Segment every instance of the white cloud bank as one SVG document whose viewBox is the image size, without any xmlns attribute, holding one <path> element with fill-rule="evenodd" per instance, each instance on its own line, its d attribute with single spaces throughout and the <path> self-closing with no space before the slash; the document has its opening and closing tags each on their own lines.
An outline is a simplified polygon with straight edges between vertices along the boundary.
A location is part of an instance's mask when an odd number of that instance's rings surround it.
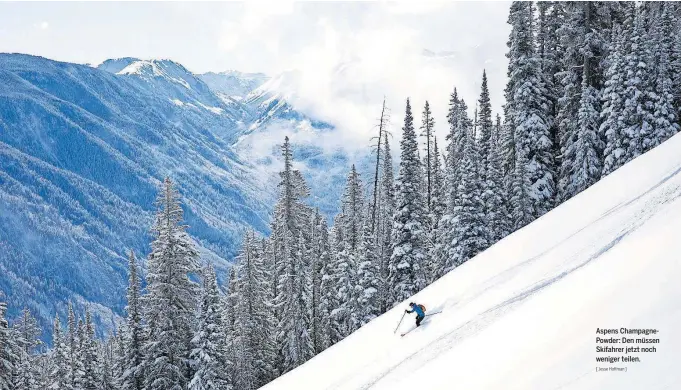
<svg viewBox="0 0 681 390">
<path fill-rule="evenodd" d="M 473 111 L 479 92 L 479 85 L 483 69 L 487 68 L 494 110 L 500 111 L 506 68 L 505 54 L 508 28 L 505 22 L 508 10 L 508 3 L 445 3 L 441 2 L 381 3 L 282 3 L 265 4 L 247 3 L 238 18 L 229 18 L 223 22 L 219 46 L 228 55 L 235 55 L 237 61 L 254 65 L 253 58 L 261 59 L 258 68 L 271 74 L 289 70 L 296 70 L 294 79 L 282 84 L 292 89 L 281 92 L 296 94 L 292 105 L 304 112 L 336 125 L 340 131 L 317 141 L 328 146 L 342 146 L 350 149 L 367 147 L 379 114 L 384 95 L 392 114 L 392 131 L 399 138 L 407 96 L 411 99 L 416 127 L 420 126 L 420 118 L 425 100 L 429 100 L 436 120 L 436 129 L 441 138 L 446 131 L 445 117 L 449 95 L 455 85 Z"/>
</svg>

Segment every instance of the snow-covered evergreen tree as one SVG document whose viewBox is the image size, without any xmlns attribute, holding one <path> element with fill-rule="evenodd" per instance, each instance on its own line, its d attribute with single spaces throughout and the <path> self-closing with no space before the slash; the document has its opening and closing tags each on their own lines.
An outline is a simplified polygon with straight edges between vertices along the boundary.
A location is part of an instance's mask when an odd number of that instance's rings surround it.
<svg viewBox="0 0 681 390">
<path fill-rule="evenodd" d="M 347 336 L 359 327 L 357 300 L 358 294 L 357 264 L 356 251 L 351 249 L 349 241 L 343 239 L 342 229 L 334 229 L 336 233 L 334 241 L 336 251 L 331 270 L 331 275 L 334 285 L 335 296 L 333 301 L 334 305 L 331 311 L 331 323 L 335 334 L 334 341 L 338 341 Z"/>
<path fill-rule="evenodd" d="M 455 235 L 455 242 L 458 247 L 456 261 L 457 266 L 471 258 L 489 246 L 488 235 L 485 213 L 485 204 L 483 198 L 483 193 L 485 182 L 480 179 L 480 172 L 484 169 L 476 141 L 472 136 L 468 136 L 465 141 L 463 155 L 460 163 L 462 171 L 458 185 L 459 201 L 456 214 Z"/>
<path fill-rule="evenodd" d="M 578 132 L 575 142 L 569 145 L 566 154 L 573 166 L 570 170 L 571 174 L 563 194 L 563 201 L 577 194 L 590 186 L 600 179 L 602 168 L 602 153 L 604 146 L 598 131 L 599 98 L 597 90 L 587 83 L 587 78 L 584 76 L 581 89 L 582 93 L 578 115 Z"/>
<path fill-rule="evenodd" d="M 332 311 L 337 305 L 334 274 L 334 263 L 331 259 L 336 257 L 331 254 L 332 250 L 329 241 L 328 231 L 323 238 L 326 242 L 324 245 L 328 248 L 326 255 L 327 259 L 323 264 L 321 271 L 320 299 L 319 314 L 318 312 L 320 327 L 320 348 L 325 349 L 337 342 L 341 339 L 332 321 Z M 322 220 L 322 224 L 326 229 L 326 221 Z"/>
<path fill-rule="evenodd" d="M 51 351 L 51 367 L 49 377 L 49 390 L 61 390 L 69 387 L 69 376 L 70 368 L 68 346 L 67 344 L 68 338 L 63 338 L 62 333 L 61 324 L 57 314 L 55 317 L 52 336 L 52 341 L 53 347 Z"/>
<path fill-rule="evenodd" d="M 473 139 L 472 122 L 468 116 L 466 102 L 458 97 L 455 91 L 450 100 L 448 119 L 450 126 L 450 131 L 447 137 L 448 143 L 447 149 L 448 153 L 445 162 L 446 183 L 448 190 L 445 194 L 446 200 L 446 210 L 438 225 L 438 231 L 436 235 L 437 241 L 434 248 L 434 258 L 430 260 L 430 278 L 435 281 L 460 263 L 460 247 L 458 241 L 458 219 L 462 197 L 459 191 L 462 177 L 466 173 L 463 168 L 462 163 L 466 145 L 468 141 Z"/>
<path fill-rule="evenodd" d="M 311 327 L 310 331 L 315 354 L 319 353 L 329 346 L 328 341 L 327 342 L 329 321 L 328 317 L 329 313 L 328 308 L 324 308 L 324 301 L 326 293 L 324 290 L 323 278 L 328 269 L 330 259 L 328 235 L 328 228 L 322 216 L 317 208 L 312 223 L 312 243 L 311 266 L 312 278 Z"/>
<path fill-rule="evenodd" d="M 278 226 L 278 244 L 274 247 L 280 254 L 278 295 L 275 302 L 281 309 L 278 327 L 279 334 L 278 339 L 280 343 L 279 348 L 282 358 L 280 372 L 287 372 L 302 364 L 313 356 L 313 347 L 309 333 L 310 325 L 310 315 L 309 310 L 311 295 L 311 285 L 309 267 L 309 262 L 306 258 L 309 243 L 305 236 L 303 226 L 310 220 L 311 209 L 301 202 L 309 194 L 309 190 L 300 172 L 292 168 L 292 150 L 287 136 L 282 149 L 284 160 L 284 169 L 280 174 L 279 197 L 275 210 L 275 222 Z"/>
<path fill-rule="evenodd" d="M 315 354 L 319 353 L 327 348 L 331 346 L 332 337 L 330 320 L 334 299 L 335 292 L 331 269 L 331 246 L 329 240 L 329 229 L 325 218 L 320 218 L 318 228 L 319 234 L 317 242 L 319 257 L 318 263 L 319 267 L 319 305 L 315 313 L 317 326 L 316 327 L 317 331 L 313 336 L 313 343 L 315 347 Z"/>
<path fill-rule="evenodd" d="M 198 268 L 198 253 L 186 232 L 186 226 L 182 224 L 183 212 L 180 203 L 180 195 L 172 181 L 166 177 L 156 202 L 158 210 L 155 224 L 153 228 L 154 240 L 151 245 L 152 249 L 147 262 L 147 293 L 144 297 L 145 319 L 148 329 L 144 347 L 145 362 L 144 369 L 146 390 L 181 390 L 187 387 L 188 380 L 188 361 L 191 348 L 190 343 L 192 337 L 191 326 L 196 305 L 197 286 L 189 277 Z"/>
<path fill-rule="evenodd" d="M 426 286 L 426 271 L 425 267 L 427 259 L 426 244 L 426 204 L 421 192 L 423 171 L 419 157 L 418 146 L 409 99 L 407 99 L 402 139 L 400 144 L 401 148 L 400 168 L 397 181 L 395 201 L 395 212 L 393 220 L 392 243 L 393 249 L 389 264 L 389 274 L 388 281 L 391 292 L 391 299 L 388 305 L 394 305 L 408 298 Z"/>
<path fill-rule="evenodd" d="M 388 266 L 392 252 L 392 219 L 394 212 L 394 183 L 393 164 L 389 141 L 386 133 L 383 146 L 384 145 L 382 174 L 380 188 L 379 229 L 377 235 L 379 263 L 380 264 L 379 275 L 379 305 L 382 313 L 388 309 L 390 293 L 386 282 L 388 278 Z"/>
<path fill-rule="evenodd" d="M 256 388 L 265 384 L 268 380 L 272 379 L 274 354 L 271 335 L 273 324 L 269 315 L 268 298 L 268 276 L 265 271 L 264 254 L 260 251 L 261 247 L 253 231 L 248 231 L 245 235 L 241 250 L 237 258 L 237 282 L 239 294 L 236 304 L 235 331 L 235 352 L 239 356 L 236 362 L 234 383 L 237 388 Z"/>
<path fill-rule="evenodd" d="M 357 276 L 358 289 L 357 300 L 357 316 L 360 326 L 364 325 L 381 314 L 379 297 L 380 259 L 377 252 L 376 242 L 373 234 L 371 230 L 371 223 L 368 217 L 364 224 L 363 231 L 358 253 Z"/>
<path fill-rule="evenodd" d="M 142 369 L 143 357 L 143 338 L 144 330 L 142 327 L 142 312 L 140 292 L 141 286 L 138 274 L 137 262 L 133 251 L 131 250 L 129 254 L 128 263 L 129 281 L 128 279 L 127 298 L 128 304 L 126 309 L 127 315 L 127 330 L 124 348 L 125 354 L 125 358 L 122 367 L 122 373 L 120 381 L 122 390 L 143 390 L 144 378 Z"/>
<path fill-rule="evenodd" d="M 629 52 L 625 58 L 624 72 L 626 76 L 624 93 L 625 99 L 622 114 L 625 123 L 623 131 L 624 143 L 624 154 L 622 159 L 623 163 L 630 161 L 646 151 L 646 145 L 652 143 L 651 140 L 654 136 L 654 109 L 655 97 L 653 91 L 653 83 L 650 62 L 652 58 L 646 39 L 645 18 L 640 7 L 635 7 L 634 22 L 629 39 Z"/>
<path fill-rule="evenodd" d="M 120 389 L 120 383 L 117 379 L 121 374 L 117 366 L 123 354 L 122 351 L 119 356 L 116 346 L 117 342 L 116 340 L 117 334 L 101 343 L 97 343 L 97 361 L 98 363 L 96 368 L 97 378 L 97 390 L 116 390 Z"/>
<path fill-rule="evenodd" d="M 67 332 L 66 339 L 68 359 L 68 376 L 64 385 L 67 390 L 80 390 L 82 386 L 81 381 L 83 370 L 81 366 L 82 362 L 81 357 L 79 354 L 80 346 L 80 341 L 78 335 L 78 331 L 79 327 L 76 322 L 76 319 L 72 303 L 70 301 L 68 306 L 67 327 Z"/>
<path fill-rule="evenodd" d="M 498 155 L 497 143 L 498 135 L 495 130 L 492 118 L 492 112 L 486 73 L 484 71 L 481 86 L 481 92 L 478 102 L 479 108 L 478 115 L 479 137 L 478 141 L 479 147 L 479 161 L 474 162 L 478 170 L 481 189 L 480 198 L 484 206 L 483 212 L 486 223 L 483 227 L 484 235 L 489 245 L 502 237 L 503 225 L 506 216 L 504 211 L 505 201 L 503 192 L 503 177 L 501 173 L 501 161 Z"/>
<path fill-rule="evenodd" d="M 599 131 L 605 138 L 605 144 L 603 160 L 602 176 L 606 176 L 624 164 L 625 153 L 624 122 L 623 113 L 625 93 L 625 80 L 626 76 L 624 68 L 625 62 L 625 44 L 628 34 L 618 26 L 612 32 L 612 38 L 613 44 L 607 60 L 608 66 L 605 76 L 605 86 L 602 94 L 603 106 L 600 115 L 601 123 Z"/>
<path fill-rule="evenodd" d="M 42 344 L 39 338 L 41 334 L 41 330 L 36 319 L 26 307 L 22 312 L 21 316 L 14 324 L 12 328 L 17 349 L 15 354 L 17 358 L 15 365 L 15 374 L 13 380 L 13 386 L 17 389 L 35 389 L 37 385 L 36 371 L 34 366 L 36 359 L 35 354 L 36 348 Z"/>
<path fill-rule="evenodd" d="M 553 157 L 553 147 L 550 131 L 551 124 L 548 115 L 547 95 L 540 71 L 539 60 L 535 52 L 532 32 L 534 7 L 532 2 L 513 2 L 509 17 L 509 23 L 512 27 L 511 39 L 509 41 L 509 81 L 507 87 L 507 95 L 510 99 L 507 103 L 507 112 L 510 117 L 513 128 L 516 154 L 515 165 L 519 160 L 518 156 L 522 155 L 520 159 L 526 162 L 526 166 L 521 168 L 527 173 L 529 187 L 521 191 L 531 198 L 528 202 L 521 202 L 530 206 L 529 210 L 524 211 L 534 218 L 538 218 L 552 208 L 555 192 Z M 515 202 L 513 208 L 520 207 L 520 203 Z"/>
<path fill-rule="evenodd" d="M 678 40 L 676 27 L 672 16 L 671 5 L 661 3 L 661 14 L 656 18 L 653 32 L 649 35 L 653 38 L 646 41 L 653 46 L 652 54 L 655 61 L 654 68 L 654 92 L 653 133 L 648 142 L 644 143 L 644 148 L 647 150 L 658 145 L 678 132 L 679 128 L 678 119 L 674 105 L 673 79 L 674 75 L 672 61 L 674 54 L 675 40 Z"/>
<path fill-rule="evenodd" d="M 10 329 L 7 321 L 5 315 L 7 307 L 5 302 L 0 302 L 0 390 L 12 390 L 11 386 L 13 382 L 12 375 L 15 369 L 14 349 L 11 341 Z"/>
<path fill-rule="evenodd" d="M 456 183 L 458 183 L 459 169 L 459 161 L 463 152 L 463 141 L 465 137 L 461 130 L 460 119 L 462 112 L 465 112 L 468 108 L 460 101 L 456 88 L 450 96 L 447 118 L 449 127 L 449 131 L 446 137 L 447 145 L 446 149 L 447 153 L 445 161 L 445 172 L 448 191 L 445 193 L 447 209 L 447 214 L 450 215 L 453 213 L 457 200 Z"/>
<path fill-rule="evenodd" d="M 426 100 L 422 115 L 421 136 L 425 138 L 425 152 L 423 167 L 425 172 L 426 204 L 427 205 L 426 210 L 430 213 L 432 206 L 433 178 L 433 169 L 432 164 L 434 156 L 433 151 L 434 130 L 435 122 L 428 101 Z"/>
<path fill-rule="evenodd" d="M 222 320 L 220 310 L 220 299 L 216 276 L 213 268 L 209 265 L 204 274 L 202 297 L 197 329 L 191 342 L 192 350 L 190 355 L 194 372 L 188 386 L 189 390 L 225 390 L 229 388 L 225 374 L 226 368 L 224 352 L 221 347 L 225 336 L 223 332 Z"/>
<path fill-rule="evenodd" d="M 82 386 L 83 390 L 95 390 L 99 389 L 99 382 L 97 376 L 97 368 L 98 364 L 97 357 L 97 341 L 95 337 L 95 330 L 91 315 L 90 310 L 86 308 L 83 336 L 82 334 L 80 353 L 82 360 L 83 373 L 82 378 Z"/>
<path fill-rule="evenodd" d="M 477 123 L 477 140 L 479 147 L 480 159 L 480 178 L 482 182 L 487 182 L 487 172 L 488 162 L 493 148 L 492 141 L 493 124 L 492 119 L 492 110 L 488 86 L 486 71 L 483 71 L 480 96 L 478 100 Z"/>
<path fill-rule="evenodd" d="M 444 233 L 440 223 L 445 214 L 447 209 L 446 198 L 446 180 L 440 159 L 440 152 L 438 146 L 437 139 L 434 137 L 433 156 L 432 168 L 433 174 L 433 182 L 432 205 L 428 220 L 431 224 L 429 229 L 430 233 L 428 239 L 427 249 L 429 254 L 427 262 L 427 283 L 429 284 L 436 280 L 439 276 L 441 263 L 438 257 L 440 252 L 441 239 L 440 236 Z"/>
<path fill-rule="evenodd" d="M 349 251 L 350 255 L 354 257 L 361 241 L 364 211 L 363 186 L 358 172 L 353 164 L 346 181 L 346 185 L 341 200 L 341 215 L 339 219 L 342 225 L 343 233 L 343 237 L 347 245 L 346 249 Z"/>
<path fill-rule="evenodd" d="M 239 292 L 238 289 L 236 267 L 231 267 L 229 275 L 226 293 L 221 301 L 222 311 L 221 315 L 224 326 L 224 335 L 222 346 L 223 353 L 225 357 L 225 362 L 226 368 L 225 373 L 228 383 L 233 384 L 235 371 L 238 357 L 236 353 L 236 345 L 235 341 L 237 333 L 235 323 Z"/>
</svg>

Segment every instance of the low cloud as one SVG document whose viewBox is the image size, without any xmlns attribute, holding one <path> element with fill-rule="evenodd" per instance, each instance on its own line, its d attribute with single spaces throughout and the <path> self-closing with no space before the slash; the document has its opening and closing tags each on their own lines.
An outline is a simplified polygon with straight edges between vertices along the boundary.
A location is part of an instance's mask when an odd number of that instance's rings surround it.
<svg viewBox="0 0 681 390">
<path fill-rule="evenodd" d="M 226 24 L 222 48 L 232 53 L 250 52 L 262 60 L 268 74 L 292 70 L 296 76 L 279 84 L 280 92 L 290 97 L 290 103 L 297 109 L 317 119 L 329 122 L 338 129 L 330 135 L 322 134 L 312 141 L 329 149 L 340 147 L 353 151 L 367 148 L 375 130 L 384 96 L 391 113 L 391 129 L 396 139 L 400 138 L 406 97 L 410 97 L 416 127 L 420 127 L 423 104 L 428 100 L 435 118 L 438 137 L 443 137 L 446 132 L 446 115 L 449 96 L 455 86 L 466 100 L 472 114 L 479 92 L 479 86 L 483 68 L 487 69 L 494 109 L 499 112 L 505 76 L 505 42 L 508 34 L 505 20 L 508 10 L 507 3 L 475 5 L 464 3 L 435 3 L 422 6 L 412 3 L 286 4 L 277 8 L 259 7 L 263 13 L 257 15 L 247 6 L 241 18 Z M 277 123 L 277 133 L 292 131 Z M 487 22 L 479 23 L 484 16 Z"/>
</svg>

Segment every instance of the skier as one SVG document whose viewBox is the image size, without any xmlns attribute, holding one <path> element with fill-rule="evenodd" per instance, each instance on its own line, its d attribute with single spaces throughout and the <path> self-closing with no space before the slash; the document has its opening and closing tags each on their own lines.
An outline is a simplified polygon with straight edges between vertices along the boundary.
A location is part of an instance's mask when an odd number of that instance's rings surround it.
<svg viewBox="0 0 681 390">
<path fill-rule="evenodd" d="M 415 312 L 417 314 L 416 319 L 416 327 L 420 326 L 421 321 L 425 318 L 425 307 L 422 305 L 411 302 L 410 301 L 409 305 L 411 308 L 411 310 L 405 310 L 406 313 L 413 313 Z"/>
</svg>

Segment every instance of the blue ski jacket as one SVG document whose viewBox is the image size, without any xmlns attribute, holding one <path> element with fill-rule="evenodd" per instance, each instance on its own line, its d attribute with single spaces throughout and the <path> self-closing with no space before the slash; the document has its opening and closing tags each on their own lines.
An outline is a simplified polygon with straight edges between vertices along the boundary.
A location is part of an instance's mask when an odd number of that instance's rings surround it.
<svg viewBox="0 0 681 390">
<path fill-rule="evenodd" d="M 425 314 L 418 305 L 414 305 L 413 307 L 412 305 L 412 309 L 411 311 L 407 311 L 407 313 L 411 313 L 416 312 L 417 316 L 425 317 Z"/>
</svg>

